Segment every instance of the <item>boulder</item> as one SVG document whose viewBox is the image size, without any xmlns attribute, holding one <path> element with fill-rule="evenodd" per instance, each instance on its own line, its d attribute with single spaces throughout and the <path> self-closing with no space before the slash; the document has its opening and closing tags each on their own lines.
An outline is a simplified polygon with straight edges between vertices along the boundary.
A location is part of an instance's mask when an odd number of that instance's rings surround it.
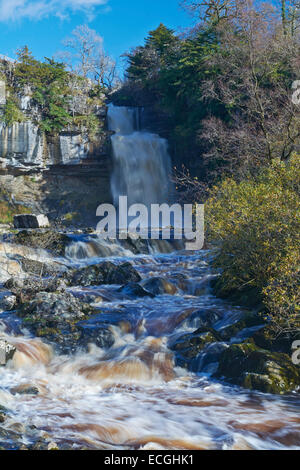
<svg viewBox="0 0 300 470">
<path fill-rule="evenodd" d="M 71 239 L 66 235 L 56 231 L 52 230 L 37 231 L 27 230 L 22 230 L 15 235 L 12 240 L 15 244 L 23 245 L 28 247 L 39 248 L 51 251 L 54 255 L 63 256 L 65 255 L 65 248 L 71 243 Z"/>
<path fill-rule="evenodd" d="M 19 261 L 21 265 L 23 272 L 41 277 L 48 277 L 56 275 L 63 270 L 63 265 L 47 260 L 47 262 L 43 262 L 26 258 L 19 256 L 14 258 Z"/>
<path fill-rule="evenodd" d="M 22 214 L 20 215 L 15 215 L 14 218 L 14 227 L 17 229 L 30 229 L 45 228 L 50 226 L 49 222 L 48 217 L 42 214 L 37 215 L 31 214 Z"/>
<path fill-rule="evenodd" d="M 77 299 L 71 294 L 67 292 L 54 293 L 48 292 L 39 292 L 33 299 L 21 305 L 16 312 L 18 316 L 22 318 L 24 326 L 30 330 L 34 335 L 56 344 L 61 353 L 70 353 L 76 351 L 79 345 L 78 342 L 81 336 L 81 332 L 77 326 L 78 322 L 88 319 L 90 315 L 96 313 L 89 305 L 82 302 Z"/>
<path fill-rule="evenodd" d="M 10 389 L 10 392 L 14 395 L 18 394 L 23 395 L 37 395 L 39 394 L 39 390 L 35 385 L 27 384 L 20 384 Z"/>
<path fill-rule="evenodd" d="M 99 285 L 103 284 L 110 285 L 124 285 L 132 282 L 137 283 L 141 281 L 140 275 L 130 263 L 125 263 L 120 265 L 116 265 L 110 262 L 104 262 L 99 264 L 93 265 L 80 269 L 70 271 L 64 275 L 69 285 L 75 286 L 78 285 L 87 287 L 88 286 Z"/>
<path fill-rule="evenodd" d="M 81 333 L 79 340 L 80 346 L 87 350 L 89 344 L 94 344 L 98 347 L 103 349 L 109 348 L 113 346 L 115 341 L 115 338 L 113 333 L 109 326 L 104 324 L 91 325 L 83 323 L 78 325 L 78 327 Z"/>
<path fill-rule="evenodd" d="M 6 365 L 8 361 L 12 359 L 16 351 L 16 349 L 13 345 L 9 343 L 5 340 L 0 340 L 0 366 L 4 366 Z"/>
<path fill-rule="evenodd" d="M 11 278 L 4 284 L 5 288 L 11 291 L 14 295 L 18 303 L 22 303 L 27 302 L 35 298 L 39 292 L 57 293 L 66 291 L 66 285 L 64 280 L 59 278 L 55 278 L 43 279 L 41 278 L 31 277 L 29 278 Z"/>
<path fill-rule="evenodd" d="M 260 348 L 252 342 L 247 342 L 240 344 L 235 344 L 226 349 L 221 356 L 218 369 L 215 376 L 219 378 L 223 378 L 229 382 L 243 387 L 248 389 L 252 389 L 267 393 L 282 394 L 294 391 L 300 386 L 300 368 L 292 363 L 291 359 L 287 354 L 271 352 Z"/>
<path fill-rule="evenodd" d="M 239 320 L 233 324 L 223 328 L 219 331 L 221 338 L 225 341 L 229 341 L 233 338 L 237 336 L 244 330 L 254 328 L 253 333 L 256 331 L 255 328 L 258 330 L 264 326 L 265 322 L 263 316 L 256 313 L 250 312 L 245 312 Z M 251 331 L 249 331 L 248 337 L 252 336 Z"/>
<path fill-rule="evenodd" d="M 155 296 L 151 293 L 147 291 L 140 285 L 136 283 L 130 283 L 120 288 L 118 292 L 122 293 L 125 297 L 133 298 L 137 298 L 148 297 L 154 298 Z"/>
<path fill-rule="evenodd" d="M 186 368 L 195 372 L 195 361 L 198 357 L 201 352 L 205 349 L 207 345 L 214 343 L 218 341 L 217 333 L 212 330 L 206 331 L 200 329 L 195 332 L 190 334 L 186 334 L 176 339 L 174 343 L 169 346 L 171 350 L 175 351 L 176 365 Z"/>
<path fill-rule="evenodd" d="M 13 295 L 9 294 L 8 295 L 4 295 L 0 300 L 0 311 L 9 311 L 13 310 L 16 306 L 17 302 L 17 297 Z"/>
<path fill-rule="evenodd" d="M 222 310 L 219 311 L 215 309 L 197 309 L 191 314 L 185 322 L 184 326 L 197 329 L 202 328 L 211 328 L 215 324 L 223 317 L 224 313 Z"/>
<path fill-rule="evenodd" d="M 178 292 L 176 286 L 165 279 L 160 277 L 153 277 L 142 282 L 141 284 L 143 288 L 155 296 L 168 294 L 169 295 L 174 295 Z"/>
</svg>

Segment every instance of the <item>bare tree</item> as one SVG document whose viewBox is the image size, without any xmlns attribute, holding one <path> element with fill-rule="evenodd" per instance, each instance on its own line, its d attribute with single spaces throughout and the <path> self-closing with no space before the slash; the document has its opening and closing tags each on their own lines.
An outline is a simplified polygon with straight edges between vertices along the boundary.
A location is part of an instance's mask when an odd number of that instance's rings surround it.
<svg viewBox="0 0 300 470">
<path fill-rule="evenodd" d="M 211 65 L 219 68 L 223 72 L 217 77 L 204 80 L 202 84 L 203 100 L 214 101 L 230 110 L 230 119 L 227 123 L 216 117 L 209 117 L 203 122 L 197 139 L 204 146 L 203 159 L 211 167 L 211 172 L 219 173 L 225 171 L 236 174 L 237 168 L 247 171 L 251 165 L 258 167 L 261 159 L 272 160 L 277 157 L 285 161 L 300 146 L 300 108 L 291 102 L 292 82 L 297 79 L 297 72 L 299 68 L 299 43 L 294 37 L 281 35 L 277 12 L 270 6 L 265 5 L 258 9 L 254 8 L 252 0 L 241 0 L 237 7 L 237 16 L 234 20 L 234 28 L 228 23 L 219 27 L 222 42 L 218 51 L 211 59 Z M 278 63 L 282 64 L 282 70 L 277 74 L 276 69 Z M 234 34 L 238 25 L 239 35 Z"/>
<path fill-rule="evenodd" d="M 185 9 L 189 11 L 195 16 L 202 21 L 208 22 L 219 23 L 223 19 L 229 18 L 230 16 L 234 15 L 235 9 L 235 0 L 183 0 L 182 5 Z"/>
<path fill-rule="evenodd" d="M 91 29 L 86 25 L 81 25 L 74 29 L 70 37 L 63 42 L 66 50 L 63 54 L 66 62 L 72 71 L 86 79 L 90 79 L 100 85 L 104 87 L 112 88 L 116 78 L 116 62 L 104 51 L 103 44 L 103 39 L 96 31 Z"/>
</svg>

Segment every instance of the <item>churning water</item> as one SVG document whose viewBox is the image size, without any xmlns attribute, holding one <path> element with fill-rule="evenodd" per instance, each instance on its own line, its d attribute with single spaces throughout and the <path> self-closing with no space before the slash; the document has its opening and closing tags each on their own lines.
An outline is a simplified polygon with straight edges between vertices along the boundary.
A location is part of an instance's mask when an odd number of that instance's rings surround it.
<svg viewBox="0 0 300 470">
<path fill-rule="evenodd" d="M 89 352 L 79 352 L 73 356 L 58 356 L 55 349 L 19 330 L 13 314 L 0 315 L 2 335 L 15 344 L 17 351 L 12 362 L 0 371 L 0 404 L 11 410 L 10 417 L 0 427 L 7 431 L 17 429 L 24 443 L 32 442 L 32 429 L 47 433 L 54 442 L 100 449 L 273 449 L 300 448 L 299 396 L 295 395 L 279 397 L 246 391 L 211 380 L 208 370 L 196 375 L 175 366 L 173 354 L 168 345 L 180 334 L 194 331 L 198 326 L 194 312 L 214 311 L 219 318 L 218 328 L 237 318 L 241 311 L 212 296 L 208 288 L 211 277 L 208 265 L 209 252 L 192 253 L 177 252 L 172 254 L 148 255 L 127 257 L 144 278 L 161 275 L 177 286 L 178 294 L 158 296 L 154 299 L 132 299 L 120 294 L 118 286 L 103 286 L 88 288 L 73 287 L 71 291 L 85 295 L 91 293 L 99 295 L 99 315 L 92 320 L 95 324 L 103 318 L 110 323 L 115 339 L 114 347 L 106 351 L 91 345 Z M 38 395 L 22 395 L 22 387 L 38 388 Z M 85 261 L 89 263 L 100 260 L 94 258 Z"/>
</svg>

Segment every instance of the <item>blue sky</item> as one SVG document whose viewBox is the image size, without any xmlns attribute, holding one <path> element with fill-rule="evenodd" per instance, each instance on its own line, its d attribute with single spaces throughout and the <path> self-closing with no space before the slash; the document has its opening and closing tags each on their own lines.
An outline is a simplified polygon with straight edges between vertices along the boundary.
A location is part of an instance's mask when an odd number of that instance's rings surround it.
<svg viewBox="0 0 300 470">
<path fill-rule="evenodd" d="M 0 53 L 13 57 L 16 50 L 25 44 L 29 46 L 35 56 L 40 59 L 46 56 L 51 57 L 62 48 L 61 41 L 70 35 L 71 31 L 78 25 L 87 23 L 89 27 L 96 30 L 104 39 L 104 46 L 108 53 L 116 58 L 129 49 L 142 43 L 148 31 L 157 27 L 162 22 L 175 30 L 187 28 L 191 23 L 191 19 L 188 14 L 179 7 L 179 0 L 0 0 Z"/>
</svg>

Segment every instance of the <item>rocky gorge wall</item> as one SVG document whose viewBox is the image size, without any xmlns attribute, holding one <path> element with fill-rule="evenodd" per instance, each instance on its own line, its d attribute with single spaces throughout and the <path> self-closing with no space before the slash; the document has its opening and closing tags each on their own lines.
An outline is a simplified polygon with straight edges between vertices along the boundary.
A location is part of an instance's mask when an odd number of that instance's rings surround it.
<svg viewBox="0 0 300 470">
<path fill-rule="evenodd" d="M 23 94 L 18 96 L 19 107 L 25 118 L 23 122 L 15 122 L 11 125 L 7 125 L 1 116 L 11 92 L 5 81 L 0 79 L 0 185 L 1 191 L 7 199 L 30 208 L 34 212 L 41 211 L 49 215 L 50 219 L 67 217 L 69 222 L 75 218 L 84 225 L 95 222 L 96 207 L 103 202 L 110 202 L 111 198 L 110 189 L 110 134 L 107 130 L 106 125 L 107 108 L 105 104 L 101 106 L 91 103 L 93 114 L 97 117 L 99 125 L 99 132 L 91 138 L 88 131 L 80 126 L 71 125 L 56 134 L 47 134 L 42 132 L 37 122 L 38 110 L 33 103 L 30 88 L 25 88 Z M 72 101 L 72 111 L 74 115 L 89 111 L 86 106 L 87 96 L 83 95 L 78 99 Z"/>
</svg>

